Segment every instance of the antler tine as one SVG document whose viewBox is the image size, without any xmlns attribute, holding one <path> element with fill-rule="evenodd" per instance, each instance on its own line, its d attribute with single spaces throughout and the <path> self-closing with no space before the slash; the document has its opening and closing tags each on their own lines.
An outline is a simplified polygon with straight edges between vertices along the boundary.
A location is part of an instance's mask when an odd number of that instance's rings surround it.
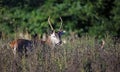
<svg viewBox="0 0 120 72">
<path fill-rule="evenodd" d="M 50 17 L 49 15 L 48 22 L 52 30 L 54 30 L 51 23 L 49 19 L 50 19 Z"/>
<path fill-rule="evenodd" d="M 61 17 L 60 16 L 61 24 L 59 30 L 62 28 L 62 24 L 63 22 Z"/>
</svg>

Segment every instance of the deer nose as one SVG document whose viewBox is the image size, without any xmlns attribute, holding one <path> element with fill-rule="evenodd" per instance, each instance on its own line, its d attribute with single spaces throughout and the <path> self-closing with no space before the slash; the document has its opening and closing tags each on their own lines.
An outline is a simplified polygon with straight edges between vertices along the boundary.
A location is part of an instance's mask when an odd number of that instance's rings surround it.
<svg viewBox="0 0 120 72">
<path fill-rule="evenodd" d="M 62 41 L 60 41 L 60 42 L 55 45 L 61 45 L 62 43 Z"/>
<path fill-rule="evenodd" d="M 55 44 L 58 45 L 60 45 L 60 43 Z"/>
</svg>

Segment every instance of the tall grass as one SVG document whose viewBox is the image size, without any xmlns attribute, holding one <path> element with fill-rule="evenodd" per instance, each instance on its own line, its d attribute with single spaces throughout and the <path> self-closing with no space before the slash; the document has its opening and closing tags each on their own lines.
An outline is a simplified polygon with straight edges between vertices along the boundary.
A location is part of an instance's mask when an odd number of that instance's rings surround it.
<svg viewBox="0 0 120 72">
<path fill-rule="evenodd" d="M 105 40 L 105 45 L 103 49 L 100 48 L 100 43 L 94 37 L 90 37 L 86 36 L 87 37 L 82 37 L 73 41 L 69 41 L 61 46 L 54 48 L 54 50 L 52 50 L 48 47 L 47 46 L 37 45 L 38 46 L 33 48 L 35 49 L 31 52 L 29 54 L 27 57 L 23 56 L 22 56 L 21 60 L 19 57 L 15 58 L 14 57 L 14 56 L 11 49 L 9 48 L 8 44 L 8 40 L 1 40 L 0 43 L 0 72 L 119 72 L 120 70 L 120 43 L 114 43 L 114 41 L 109 37 L 107 37 L 103 40 Z"/>
</svg>

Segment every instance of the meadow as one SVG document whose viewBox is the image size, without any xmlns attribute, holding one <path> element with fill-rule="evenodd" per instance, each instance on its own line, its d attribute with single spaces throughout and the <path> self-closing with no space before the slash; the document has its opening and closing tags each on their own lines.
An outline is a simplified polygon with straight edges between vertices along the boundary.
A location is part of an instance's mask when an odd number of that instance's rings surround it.
<svg viewBox="0 0 120 72">
<path fill-rule="evenodd" d="M 116 41 L 109 37 L 109 36 L 104 39 L 105 41 L 104 49 L 103 47 L 101 50 L 100 45 L 100 41 L 95 39 L 94 37 L 84 36 L 85 37 L 78 38 L 71 41 L 68 41 L 67 43 L 60 46 L 54 48 L 54 50 L 51 50 L 49 47 L 45 46 L 37 45 L 34 49 L 32 53 L 31 51 L 27 57 L 23 56 L 22 56 L 21 60 L 19 57 L 15 58 L 14 57 L 13 53 L 8 44 L 9 40 L 10 39 L 4 39 L 6 40 L 1 39 L 0 42 L 0 72 L 119 72 L 120 70 L 120 43 L 117 41 Z"/>
</svg>

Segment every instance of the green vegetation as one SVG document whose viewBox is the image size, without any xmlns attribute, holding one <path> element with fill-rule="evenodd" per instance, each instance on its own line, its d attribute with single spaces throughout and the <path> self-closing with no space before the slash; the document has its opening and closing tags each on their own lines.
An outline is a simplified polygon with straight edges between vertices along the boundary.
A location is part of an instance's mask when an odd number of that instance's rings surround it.
<svg viewBox="0 0 120 72">
<path fill-rule="evenodd" d="M 120 4 L 119 0 L 94 0 L 96 1 L 90 0 L 50 0 L 10 0 L 0 0 L 1 7 L 0 8 L 0 31 L 3 32 L 8 35 L 9 34 L 15 33 L 16 29 L 18 31 L 24 31 L 26 28 L 31 34 L 38 33 L 42 34 L 42 33 L 47 31 L 51 29 L 50 28 L 47 21 L 48 17 L 51 16 L 52 22 L 54 24 L 54 28 L 58 28 L 60 24 L 59 16 L 60 17 L 62 17 L 64 26 L 63 27 L 67 32 L 71 31 L 75 31 L 76 32 L 80 35 L 86 34 L 86 33 L 92 36 L 104 37 L 107 34 L 114 36 L 116 36 L 120 34 L 120 12 L 119 14 L 120 8 Z"/>
<path fill-rule="evenodd" d="M 116 39 L 117 40 L 113 40 L 112 36 L 116 36 L 120 37 L 120 1 L 118 0 L 0 0 L 0 53 L 0 72 L 119 72 L 120 70 L 120 41 Z M 53 52 L 50 48 L 46 47 L 42 47 L 38 45 L 34 50 L 35 51 L 31 52 L 27 58 L 23 56 L 21 60 L 19 57 L 15 59 L 14 58 L 12 51 L 8 45 L 8 43 L 15 35 L 13 34 L 19 35 L 16 33 L 21 32 L 25 32 L 26 30 L 32 35 L 36 33 L 39 34 L 44 34 L 42 33 L 47 32 L 51 29 L 50 28 L 48 24 L 48 20 L 47 20 L 49 16 L 51 17 L 51 21 L 53 25 L 53 26 L 56 30 L 58 29 L 60 25 L 60 21 L 59 17 L 63 18 L 63 28 L 66 32 L 66 36 L 63 37 L 66 38 L 67 43 L 61 46 L 54 49 L 54 56 L 52 56 Z M 105 45 L 103 49 L 100 48 L 100 42 L 99 38 L 103 38 L 105 42 Z M 70 33 L 74 33 L 74 32 L 78 34 L 79 38 L 77 37 L 72 39 L 72 34 Z M 3 40 L 1 36 L 5 37 L 4 38 Z M 71 34 L 71 36 L 69 35 L 67 34 Z"/>
</svg>

